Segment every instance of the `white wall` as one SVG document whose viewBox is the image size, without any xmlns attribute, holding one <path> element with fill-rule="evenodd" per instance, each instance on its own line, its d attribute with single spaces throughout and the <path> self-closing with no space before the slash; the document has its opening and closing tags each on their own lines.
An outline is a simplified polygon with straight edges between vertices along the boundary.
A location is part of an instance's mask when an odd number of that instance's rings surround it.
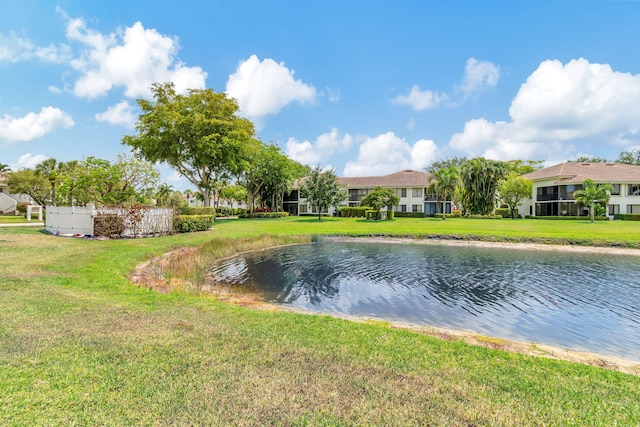
<svg viewBox="0 0 640 427">
<path fill-rule="evenodd" d="M 50 233 L 55 234 L 75 234 L 93 236 L 93 220 L 95 212 L 93 207 L 75 207 L 63 206 L 59 207 L 51 206 L 46 207 L 45 229 Z"/>
</svg>

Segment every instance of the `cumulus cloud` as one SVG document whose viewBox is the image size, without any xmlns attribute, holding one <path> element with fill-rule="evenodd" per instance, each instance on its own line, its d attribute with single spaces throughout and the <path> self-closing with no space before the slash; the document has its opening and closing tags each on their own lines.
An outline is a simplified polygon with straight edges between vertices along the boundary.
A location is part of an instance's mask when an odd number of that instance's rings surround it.
<svg viewBox="0 0 640 427">
<path fill-rule="evenodd" d="M 294 78 L 294 71 L 287 68 L 284 63 L 277 63 L 273 59 L 267 58 L 261 61 L 255 54 L 248 59 L 243 61 L 235 72 L 229 76 L 226 86 L 226 93 L 237 100 L 242 113 L 249 118 L 258 119 L 268 115 L 277 114 L 282 108 L 295 101 L 302 103 L 313 102 L 317 95 L 316 88 Z"/>
<path fill-rule="evenodd" d="M 407 105 L 417 111 L 436 108 L 449 100 L 449 96 L 445 93 L 440 93 L 428 90 L 421 91 L 418 85 L 413 85 L 408 95 L 400 95 L 392 99 L 392 103 L 398 105 Z"/>
<path fill-rule="evenodd" d="M 59 87 L 51 85 L 52 86 L 48 86 L 48 90 L 52 93 L 57 94 L 61 94 L 64 92 Z"/>
<path fill-rule="evenodd" d="M 114 87 L 124 87 L 126 97 L 147 97 L 151 95 L 149 88 L 154 82 L 173 82 L 177 91 L 183 93 L 190 89 L 204 89 L 207 74 L 199 67 L 189 67 L 175 58 L 179 48 L 178 39 L 160 34 L 154 29 L 145 29 L 141 22 L 137 22 L 131 26 L 109 34 L 103 34 L 88 27 L 83 19 L 68 19 L 66 31 L 67 39 L 83 44 L 84 48 L 81 56 L 71 61 L 71 66 L 81 74 L 74 84 L 73 89 L 74 94 L 80 97 L 93 98 L 107 94 Z"/>
<path fill-rule="evenodd" d="M 598 145 L 626 146 L 640 141 L 640 76 L 615 71 L 607 64 L 590 63 L 584 57 L 564 64 L 557 60 L 548 60 L 541 63 L 520 88 L 509 109 L 510 121 L 492 122 L 482 118 L 468 121 L 462 132 L 453 135 L 449 143 L 451 147 L 471 156 L 480 155 L 496 159 L 531 158 L 549 158 L 552 154 L 565 159 L 574 155 L 576 150 L 581 150 L 586 141 Z"/>
<path fill-rule="evenodd" d="M 95 119 L 100 122 L 104 122 L 115 125 L 123 126 L 131 129 L 134 127 L 136 120 L 136 116 L 133 112 L 133 107 L 126 101 L 122 101 L 110 107 L 105 111 L 95 115 Z"/>
<path fill-rule="evenodd" d="M 500 67 L 489 61 L 480 61 L 472 57 L 467 60 L 463 81 L 459 88 L 464 94 L 466 97 L 483 90 L 488 87 L 495 87 L 499 81 L 500 75 Z"/>
<path fill-rule="evenodd" d="M 17 171 L 23 169 L 33 169 L 37 165 L 48 158 L 48 157 L 43 154 L 39 154 L 33 155 L 31 153 L 27 153 L 19 157 L 17 163 L 10 165 L 12 171 Z"/>
<path fill-rule="evenodd" d="M 301 163 L 309 165 L 318 165 L 335 153 L 347 151 L 352 146 L 353 138 L 347 133 L 341 136 L 335 127 L 329 132 L 321 135 L 316 138 L 314 143 L 307 141 L 300 142 L 294 138 L 289 138 L 286 144 L 286 152 L 289 157 Z"/>
<path fill-rule="evenodd" d="M 5 114 L 0 120 L 0 139 L 12 142 L 25 141 L 31 141 L 47 134 L 58 128 L 69 128 L 73 126 L 74 122 L 71 116 L 67 113 L 55 107 L 48 106 L 41 109 L 39 113 L 30 112 L 23 117 L 15 117 Z"/>
<path fill-rule="evenodd" d="M 437 157 L 438 149 L 433 140 L 420 140 L 411 145 L 401 138 L 397 136 L 391 131 L 372 138 L 368 138 L 360 145 L 358 159 L 354 162 L 348 162 L 344 169 L 343 176 L 370 176 L 383 175 L 406 169 L 420 170 L 432 163 Z"/>
<path fill-rule="evenodd" d="M 460 104 L 467 98 L 484 90 L 489 87 L 493 87 L 497 85 L 500 77 L 500 67 L 489 61 L 480 61 L 472 57 L 468 59 L 466 65 L 462 83 L 454 86 L 450 93 L 427 90 L 421 90 L 419 85 L 413 85 L 410 91 L 407 95 L 399 95 L 391 100 L 392 104 L 399 105 L 407 105 L 417 111 L 437 108 L 441 106 L 454 106 Z"/>
<path fill-rule="evenodd" d="M 63 44 L 57 45 L 51 44 L 47 46 L 37 46 L 29 39 L 11 32 L 7 35 L 0 34 L 0 62 L 7 62 L 14 63 L 27 60 L 39 60 L 45 62 L 49 62 L 58 63 L 70 60 L 70 50 L 69 46 Z"/>
</svg>

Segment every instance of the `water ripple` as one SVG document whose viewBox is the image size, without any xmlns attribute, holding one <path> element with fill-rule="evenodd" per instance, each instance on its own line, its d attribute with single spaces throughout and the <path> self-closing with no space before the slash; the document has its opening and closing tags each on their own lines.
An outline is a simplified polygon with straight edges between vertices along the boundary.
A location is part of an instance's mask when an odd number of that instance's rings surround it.
<svg viewBox="0 0 640 427">
<path fill-rule="evenodd" d="M 211 280 L 259 292 L 269 301 L 330 313 L 370 316 L 391 320 L 451 328 L 460 328 L 509 339 L 539 342 L 581 350 L 604 352 L 640 359 L 640 264 L 635 257 L 613 256 L 598 254 L 561 254 L 554 252 L 465 247 L 368 243 L 314 243 L 246 254 L 220 263 L 210 270 Z"/>
</svg>

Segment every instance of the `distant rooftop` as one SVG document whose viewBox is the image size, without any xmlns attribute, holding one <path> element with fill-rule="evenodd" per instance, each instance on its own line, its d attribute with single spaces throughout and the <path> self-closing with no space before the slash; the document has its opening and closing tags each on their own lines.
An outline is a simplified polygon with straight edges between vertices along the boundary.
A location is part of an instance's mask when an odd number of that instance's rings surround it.
<svg viewBox="0 0 640 427">
<path fill-rule="evenodd" d="M 347 188 L 374 188 L 378 186 L 386 188 L 409 187 L 423 188 L 429 186 L 430 174 L 423 172 L 408 169 L 387 175 L 381 176 L 353 177 L 339 177 L 338 182 L 343 186 Z M 293 188 L 299 188 L 306 178 L 294 181 Z"/>
<path fill-rule="evenodd" d="M 581 183 L 588 178 L 601 183 L 617 183 L 640 182 L 640 166 L 615 163 L 592 163 L 566 162 L 526 174 L 523 176 L 533 181 L 546 180 L 557 177 L 556 184 L 577 184 Z"/>
</svg>

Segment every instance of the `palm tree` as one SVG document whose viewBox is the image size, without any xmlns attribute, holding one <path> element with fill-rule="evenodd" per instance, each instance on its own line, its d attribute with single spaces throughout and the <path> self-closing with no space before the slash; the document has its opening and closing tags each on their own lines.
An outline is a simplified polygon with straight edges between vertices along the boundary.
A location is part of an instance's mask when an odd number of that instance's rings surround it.
<svg viewBox="0 0 640 427">
<path fill-rule="evenodd" d="M 8 164 L 4 164 L 0 163 L 0 173 L 8 172 L 12 171 L 11 170 Z"/>
<path fill-rule="evenodd" d="M 163 183 L 158 188 L 157 193 L 156 191 L 156 196 L 160 205 L 165 206 L 167 205 L 167 198 L 171 195 L 173 186 Z"/>
<path fill-rule="evenodd" d="M 59 162 L 54 158 L 49 158 L 36 165 L 35 170 L 36 175 L 42 176 L 49 180 L 51 187 L 51 198 L 53 206 L 57 205 L 56 204 L 55 199 L 56 198 L 55 189 L 56 183 L 58 179 L 58 170 L 60 166 Z"/>
<path fill-rule="evenodd" d="M 430 190 L 435 192 L 437 196 L 442 196 L 443 208 L 442 212 L 443 214 L 442 219 L 444 220 L 446 216 L 446 200 L 452 198 L 461 181 L 460 170 L 457 166 L 441 167 L 434 171 L 431 176 L 431 181 Z"/>
<path fill-rule="evenodd" d="M 590 222 L 594 222 L 595 203 L 599 202 L 605 205 L 609 202 L 611 192 L 613 191 L 613 186 L 610 184 L 597 184 L 591 179 L 586 179 L 582 184 L 582 190 L 578 190 L 573 193 L 575 201 L 581 202 L 585 205 L 589 206 L 590 216 Z"/>
</svg>

